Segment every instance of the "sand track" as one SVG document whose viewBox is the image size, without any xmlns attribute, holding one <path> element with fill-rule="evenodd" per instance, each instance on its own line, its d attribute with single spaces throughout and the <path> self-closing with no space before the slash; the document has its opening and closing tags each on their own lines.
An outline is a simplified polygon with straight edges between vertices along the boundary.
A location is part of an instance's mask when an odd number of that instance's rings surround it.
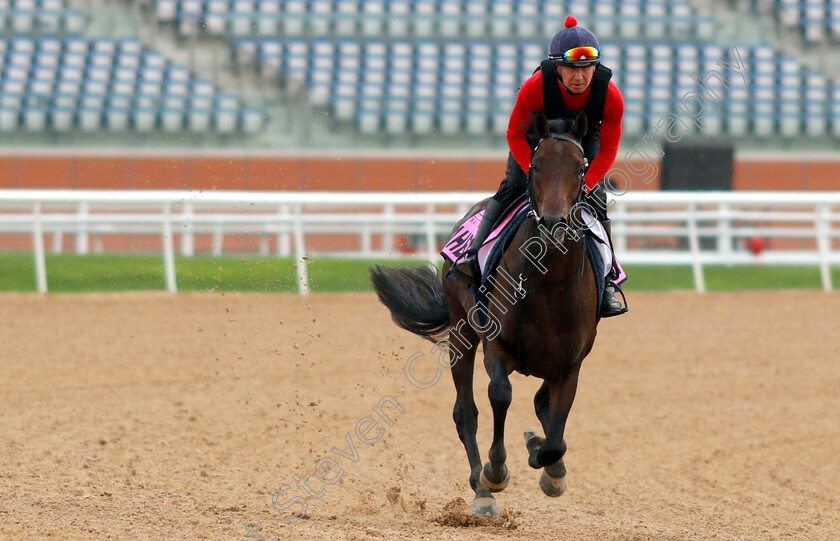
<svg viewBox="0 0 840 541">
<path fill-rule="evenodd" d="M 632 295 L 630 315 L 601 323 L 595 349 L 585 363 L 567 431 L 569 490 L 561 499 L 547 499 L 537 487 L 537 472 L 528 469 L 521 431 L 538 427 L 531 401 L 539 381 L 515 375 L 507 436 L 511 486 L 497 497 L 504 517 L 496 521 L 472 522 L 459 498 L 470 501 L 467 460 L 451 419 L 454 392 L 448 373 L 426 391 L 410 386 L 402 372 L 405 361 L 418 350 L 426 354 L 414 364 L 418 376 L 432 377 L 435 365 L 427 343 L 397 329 L 372 295 L 224 295 L 218 294 L 0 295 L 0 539 L 244 539 L 246 523 L 262 522 L 262 535 L 286 540 L 491 539 L 837 539 L 840 535 L 840 348 L 838 296 L 809 291 L 758 293 L 653 293 Z M 300 493 L 292 476 L 314 474 L 317 459 L 334 456 L 343 478 L 331 486 L 308 478 L 319 498 L 309 498 L 306 518 L 290 526 L 272 505 L 272 493 L 290 483 L 280 503 Z M 371 446 L 360 442 L 353 429 L 385 395 L 395 398 L 406 413 L 382 406 L 396 424 L 385 428 L 381 439 Z M 486 395 L 487 376 L 481 370 L 476 378 L 480 448 L 485 457 L 490 443 L 490 410 Z"/>
</svg>

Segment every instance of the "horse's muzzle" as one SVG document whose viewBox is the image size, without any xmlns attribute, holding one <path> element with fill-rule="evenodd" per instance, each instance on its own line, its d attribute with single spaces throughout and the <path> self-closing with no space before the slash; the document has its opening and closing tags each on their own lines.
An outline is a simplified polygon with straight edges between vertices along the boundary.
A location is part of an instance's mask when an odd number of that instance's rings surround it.
<svg viewBox="0 0 840 541">
<path fill-rule="evenodd" d="M 568 248 L 564 249 L 560 248 L 567 242 L 577 240 L 576 236 L 566 217 L 542 216 L 537 221 L 538 229 L 541 237 L 546 243 L 549 250 L 554 249 L 560 249 L 565 252 Z"/>
</svg>

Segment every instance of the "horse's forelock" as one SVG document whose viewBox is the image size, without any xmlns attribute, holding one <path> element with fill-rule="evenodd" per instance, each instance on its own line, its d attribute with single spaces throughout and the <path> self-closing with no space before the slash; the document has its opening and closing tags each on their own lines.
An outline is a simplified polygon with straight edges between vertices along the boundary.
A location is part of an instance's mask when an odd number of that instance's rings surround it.
<svg viewBox="0 0 840 541">
<path fill-rule="evenodd" d="M 560 135 L 572 132 L 574 122 L 570 119 L 555 119 L 549 121 L 549 130 L 551 133 Z"/>
</svg>

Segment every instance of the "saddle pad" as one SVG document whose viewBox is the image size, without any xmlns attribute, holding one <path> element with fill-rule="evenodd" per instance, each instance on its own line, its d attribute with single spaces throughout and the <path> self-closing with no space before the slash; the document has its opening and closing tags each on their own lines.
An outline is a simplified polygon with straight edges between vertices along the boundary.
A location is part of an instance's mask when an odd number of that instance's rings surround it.
<svg viewBox="0 0 840 541">
<path fill-rule="evenodd" d="M 440 252 L 443 257 L 453 263 L 457 262 L 468 249 L 477 231 L 486 210 L 482 209 L 463 223 L 458 229 Z M 510 224 L 512 219 L 526 204 L 527 200 L 523 199 L 520 203 L 514 206 L 493 229 L 479 251 L 479 261 L 482 273 L 484 275 L 484 267 L 486 263 L 487 255 L 504 229 Z"/>
<path fill-rule="evenodd" d="M 581 213 L 584 224 L 590 234 L 594 236 L 596 241 L 595 246 L 603 263 L 603 277 L 605 278 L 611 274 L 617 277 L 612 281 L 617 284 L 623 283 L 627 278 L 626 274 L 617 259 L 615 258 L 610 239 L 603 225 L 587 210 L 583 209 Z"/>
</svg>

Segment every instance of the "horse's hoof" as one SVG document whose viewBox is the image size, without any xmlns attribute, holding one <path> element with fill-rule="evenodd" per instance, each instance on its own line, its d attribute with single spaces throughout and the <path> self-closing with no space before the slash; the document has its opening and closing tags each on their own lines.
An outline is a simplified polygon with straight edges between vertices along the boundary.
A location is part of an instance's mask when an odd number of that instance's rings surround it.
<svg viewBox="0 0 840 541">
<path fill-rule="evenodd" d="M 544 442 L 544 438 L 537 436 L 535 432 L 530 430 L 524 431 L 524 436 L 527 448 L 529 452 L 538 447 Z"/>
<path fill-rule="evenodd" d="M 566 480 L 565 476 L 556 478 L 550 476 L 543 471 L 540 477 L 539 482 L 540 487 L 545 494 L 550 497 L 560 497 L 566 490 Z"/>
<path fill-rule="evenodd" d="M 543 466 L 538 462 L 537 458 L 540 448 L 544 441 L 544 438 L 537 436 L 533 431 L 529 430 L 524 432 L 524 436 L 527 449 L 529 453 L 528 465 L 534 469 L 539 469 Z"/>
<path fill-rule="evenodd" d="M 503 465 L 505 477 L 501 483 L 493 483 L 488 477 L 488 472 L 491 471 L 492 465 L 488 462 L 482 470 L 480 477 L 480 482 L 482 486 L 492 493 L 500 492 L 506 488 L 510 481 L 510 474 L 507 467 L 504 463 Z"/>
<path fill-rule="evenodd" d="M 499 510 L 495 499 L 492 495 L 484 496 L 480 496 L 477 494 L 472 503 L 472 513 L 476 515 L 485 516 L 490 516 L 494 517 L 499 516 Z"/>
</svg>

